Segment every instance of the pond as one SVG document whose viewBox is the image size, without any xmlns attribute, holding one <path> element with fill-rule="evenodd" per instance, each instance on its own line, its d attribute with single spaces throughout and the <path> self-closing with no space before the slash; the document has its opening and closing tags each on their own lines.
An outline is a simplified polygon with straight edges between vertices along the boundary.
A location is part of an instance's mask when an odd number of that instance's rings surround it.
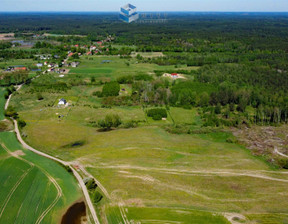
<svg viewBox="0 0 288 224">
<path fill-rule="evenodd" d="M 87 222 L 86 211 L 86 206 L 84 201 L 79 201 L 81 202 L 77 202 L 70 207 L 67 211 L 62 218 L 61 224 L 80 224 L 85 223 Z"/>
</svg>

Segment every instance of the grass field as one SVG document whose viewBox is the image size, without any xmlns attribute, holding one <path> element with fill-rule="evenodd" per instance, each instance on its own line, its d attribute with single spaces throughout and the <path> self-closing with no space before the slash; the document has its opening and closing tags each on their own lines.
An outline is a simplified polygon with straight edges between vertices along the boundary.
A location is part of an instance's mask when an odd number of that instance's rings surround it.
<svg viewBox="0 0 288 224">
<path fill-rule="evenodd" d="M 242 214 L 247 218 L 239 223 L 287 223 L 288 201 L 283 199 L 288 196 L 286 189 L 288 181 L 287 172 L 276 170 L 267 164 L 264 159 L 253 156 L 249 150 L 239 144 L 226 142 L 232 135 L 224 130 L 203 134 L 170 134 L 163 128 L 167 125 L 186 125 L 196 130 L 201 128 L 202 122 L 197 109 L 187 109 L 171 107 L 166 121 L 154 121 L 150 118 L 147 119 L 145 113 L 140 106 L 101 108 L 101 99 L 92 95 L 92 92 L 101 90 L 101 86 L 81 86 L 72 86 L 67 92 L 57 93 L 43 93 L 44 100 L 38 101 L 35 94 L 28 93 L 29 87 L 25 87 L 13 97 L 11 103 L 19 113 L 20 117 L 26 121 L 27 125 L 23 130 L 27 142 L 36 148 L 65 160 L 81 164 L 89 172 L 103 185 L 107 192 L 106 197 L 96 206 L 104 223 L 123 223 L 123 219 L 137 223 L 228 223 L 224 217 L 226 213 Z M 82 62 L 78 68 L 73 68 L 62 80 L 76 79 L 85 80 L 95 77 L 97 81 L 102 80 L 113 80 L 122 75 L 144 73 L 153 75 L 153 70 L 176 69 L 170 66 L 160 66 L 153 64 L 137 64 L 133 58 L 127 67 L 127 59 L 121 59 L 117 57 L 104 57 L 92 56 L 93 60 L 83 57 Z M 106 132 L 99 131 L 97 127 L 93 127 L 92 123 L 104 118 L 108 114 L 118 114 L 124 123 L 134 119 L 140 121 L 139 127 L 127 129 L 121 128 Z M 66 108 L 58 108 L 55 102 L 63 96 L 75 104 Z M 208 87 L 195 82 L 190 86 L 198 92 L 212 92 L 214 87 Z M 110 64 L 100 64 L 104 60 L 111 60 Z M 129 92 L 131 87 L 127 85 L 121 85 Z M 82 141 L 81 145 L 73 144 Z M 58 115 L 64 115 L 59 120 Z"/>
<path fill-rule="evenodd" d="M 118 77 L 126 75 L 135 75 L 140 73 L 153 74 L 154 70 L 173 70 L 177 71 L 174 66 L 160 66 L 155 64 L 137 63 L 136 59 L 120 59 L 119 57 L 111 56 L 104 57 L 102 56 L 90 56 L 81 58 L 81 62 L 79 67 L 71 69 L 67 78 L 74 78 L 78 76 L 76 75 L 81 75 L 81 78 L 86 77 L 94 77 L 101 80 L 105 81 L 114 80 Z M 103 60 L 110 60 L 110 63 L 102 63 Z M 127 61 L 130 64 L 127 67 Z M 63 79 L 65 80 L 65 76 Z M 194 68 L 197 69 L 197 67 Z"/>
</svg>

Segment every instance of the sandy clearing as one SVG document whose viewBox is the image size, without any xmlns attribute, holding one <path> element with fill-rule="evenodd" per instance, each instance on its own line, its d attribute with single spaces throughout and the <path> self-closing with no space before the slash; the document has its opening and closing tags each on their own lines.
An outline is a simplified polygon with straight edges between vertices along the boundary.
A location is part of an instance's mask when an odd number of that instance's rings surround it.
<svg viewBox="0 0 288 224">
<path fill-rule="evenodd" d="M 21 150 L 16 150 L 18 151 L 11 152 L 14 157 L 23 156 L 26 154 Z"/>
</svg>

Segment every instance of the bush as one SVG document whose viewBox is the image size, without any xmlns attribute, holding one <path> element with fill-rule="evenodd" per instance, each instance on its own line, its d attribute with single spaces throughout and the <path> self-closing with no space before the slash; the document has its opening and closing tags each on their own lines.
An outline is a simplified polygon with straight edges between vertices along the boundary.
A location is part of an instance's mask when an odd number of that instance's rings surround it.
<svg viewBox="0 0 288 224">
<path fill-rule="evenodd" d="M 99 98 L 103 96 L 101 91 L 96 91 L 91 94 L 94 96 L 100 97 Z"/>
<path fill-rule="evenodd" d="M 162 116 L 160 114 L 156 114 L 155 115 L 154 114 L 152 118 L 154 119 L 152 120 L 162 120 Z"/>
<path fill-rule="evenodd" d="M 9 105 L 5 112 L 5 116 L 15 118 L 13 119 L 17 119 L 18 118 L 18 114 L 15 109 L 14 107 L 10 106 Z"/>
<path fill-rule="evenodd" d="M 163 118 L 167 118 L 167 113 L 166 109 L 162 108 L 153 108 L 155 109 L 151 109 L 147 111 L 147 115 L 148 117 L 152 117 L 154 121 L 155 120 L 161 120 Z"/>
<path fill-rule="evenodd" d="M 37 96 L 38 101 L 39 100 L 43 100 L 44 98 L 41 93 L 38 93 Z"/>
<path fill-rule="evenodd" d="M 110 130 L 113 127 L 117 128 L 117 127 L 121 125 L 122 122 L 120 117 L 118 116 L 120 115 L 114 114 L 110 114 L 106 115 L 106 116 L 104 120 L 100 120 L 98 121 L 98 125 L 102 128 L 106 130 Z"/>
<path fill-rule="evenodd" d="M 120 88 L 120 84 L 117 82 L 108 82 L 110 83 L 106 83 L 103 87 L 102 91 L 102 95 L 106 97 L 109 96 L 118 96 L 119 94 Z"/>
<path fill-rule="evenodd" d="M 137 123 L 139 122 L 132 120 L 129 121 L 123 124 L 123 128 L 128 128 L 126 129 L 131 128 L 136 128 L 138 124 Z"/>
<path fill-rule="evenodd" d="M 103 197 L 98 191 L 95 191 L 93 195 L 93 202 L 96 203 L 100 202 Z"/>
<path fill-rule="evenodd" d="M 18 119 L 17 121 L 19 128 L 22 128 L 26 126 L 26 122 L 24 120 Z"/>
<path fill-rule="evenodd" d="M 90 179 L 86 184 L 86 188 L 89 190 L 93 190 L 97 188 L 97 185 L 94 179 Z"/>
</svg>

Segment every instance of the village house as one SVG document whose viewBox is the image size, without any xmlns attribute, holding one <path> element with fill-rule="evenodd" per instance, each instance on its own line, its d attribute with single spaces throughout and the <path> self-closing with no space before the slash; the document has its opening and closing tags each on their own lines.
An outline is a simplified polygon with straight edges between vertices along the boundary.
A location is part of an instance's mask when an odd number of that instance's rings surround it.
<svg viewBox="0 0 288 224">
<path fill-rule="evenodd" d="M 67 101 L 63 98 L 61 98 L 58 103 L 59 107 L 60 105 L 64 105 L 64 107 L 67 103 Z"/>
<path fill-rule="evenodd" d="M 71 65 L 71 67 L 75 68 L 81 63 L 77 62 L 73 62 L 69 65 Z"/>
</svg>

